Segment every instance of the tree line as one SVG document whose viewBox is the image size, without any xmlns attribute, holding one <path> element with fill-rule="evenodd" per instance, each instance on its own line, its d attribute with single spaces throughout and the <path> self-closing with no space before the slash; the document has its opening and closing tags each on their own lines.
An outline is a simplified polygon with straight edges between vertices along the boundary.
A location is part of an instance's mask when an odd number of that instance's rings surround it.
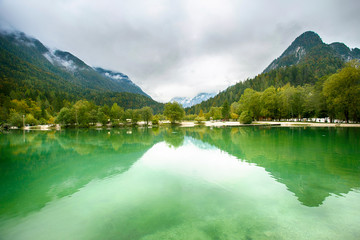
<svg viewBox="0 0 360 240">
<path fill-rule="evenodd" d="M 263 91 L 257 91 L 252 88 L 246 88 L 238 100 L 231 103 L 229 111 L 226 98 L 221 108 L 212 106 L 204 116 L 208 119 L 239 119 L 244 122 L 248 122 L 252 120 L 281 120 L 311 118 L 329 118 L 331 122 L 335 119 L 343 120 L 347 122 L 351 121 L 356 122 L 360 122 L 360 64 L 355 61 L 347 63 L 345 67 L 336 73 L 320 80 L 315 84 L 306 84 L 303 86 L 293 86 L 289 83 L 280 87 L 270 86 Z"/>
<path fill-rule="evenodd" d="M 34 101 L 30 99 L 25 99 L 19 100 L 15 99 L 10 101 L 10 110 L 9 117 L 3 125 L 10 126 L 21 127 L 25 125 L 31 125 L 29 126 L 48 124 L 59 124 L 66 127 L 80 127 L 103 126 L 137 125 L 139 121 L 143 121 L 147 125 L 151 124 L 155 125 L 159 124 L 159 121 L 167 119 L 173 124 L 183 119 L 185 115 L 185 112 L 181 105 L 175 102 L 166 104 L 163 113 L 154 115 L 152 107 L 143 107 L 139 109 L 125 109 L 114 102 L 110 108 L 108 105 L 99 106 L 87 100 L 80 100 L 72 104 L 67 101 L 64 106 L 59 112 L 52 115 L 51 106 L 44 104 L 40 101 Z"/>
<path fill-rule="evenodd" d="M 332 58 L 326 54 L 314 54 L 320 58 L 314 59 L 309 56 L 307 62 L 275 69 L 268 72 L 261 73 L 253 78 L 240 82 L 239 82 L 216 95 L 208 100 L 186 109 L 187 114 L 198 114 L 201 109 L 206 112 L 208 112 L 212 106 L 221 106 L 226 100 L 231 103 L 239 100 L 245 89 L 250 88 L 261 92 L 269 87 L 273 86 L 276 88 L 282 87 L 288 83 L 293 86 L 303 86 L 307 84 L 314 85 L 320 81 L 321 83 L 329 76 L 335 73 L 345 65 L 340 59 Z"/>
</svg>

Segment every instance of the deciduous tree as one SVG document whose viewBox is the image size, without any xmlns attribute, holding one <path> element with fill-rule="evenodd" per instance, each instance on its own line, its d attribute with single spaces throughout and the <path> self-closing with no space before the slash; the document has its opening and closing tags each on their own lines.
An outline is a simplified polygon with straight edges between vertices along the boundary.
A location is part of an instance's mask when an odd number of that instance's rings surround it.
<svg viewBox="0 0 360 240">
<path fill-rule="evenodd" d="M 177 121 L 181 121 L 183 118 L 185 114 L 185 112 L 181 105 L 179 103 L 175 102 L 170 102 L 166 104 L 164 109 L 164 113 L 163 113 L 167 118 L 173 124 Z"/>
<path fill-rule="evenodd" d="M 336 117 L 344 119 L 348 122 L 350 119 L 358 121 L 360 112 L 360 64 L 357 62 L 349 62 L 346 67 L 339 72 L 332 75 L 324 82 L 323 89 L 323 93 L 326 99 L 327 104 L 329 109 Z"/>
</svg>

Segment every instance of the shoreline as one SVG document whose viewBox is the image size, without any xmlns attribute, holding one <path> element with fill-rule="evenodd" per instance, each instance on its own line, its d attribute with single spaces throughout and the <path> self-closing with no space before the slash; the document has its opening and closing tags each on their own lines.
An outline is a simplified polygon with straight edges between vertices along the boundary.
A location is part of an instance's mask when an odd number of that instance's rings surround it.
<svg viewBox="0 0 360 240">
<path fill-rule="evenodd" d="M 255 123 L 265 124 L 266 123 L 275 124 L 279 124 L 284 127 L 298 127 L 296 126 L 303 127 L 307 127 L 305 126 L 312 127 L 360 127 L 360 124 L 358 123 L 326 123 L 308 122 L 289 122 L 271 121 L 256 121 Z"/>
<path fill-rule="evenodd" d="M 223 122 L 219 121 L 220 122 L 214 121 L 205 121 L 203 125 L 202 123 L 201 125 L 211 127 L 230 127 L 251 126 L 271 126 L 292 127 L 360 127 L 360 123 L 354 124 L 356 123 L 325 123 L 305 122 L 291 122 L 269 121 L 255 121 L 251 124 L 242 124 L 238 122 L 234 122 L 230 121 Z M 199 125 L 192 121 L 183 121 L 180 126 L 183 127 L 191 127 Z"/>
<path fill-rule="evenodd" d="M 269 121 L 255 121 L 250 124 L 241 124 L 240 122 L 230 121 L 205 121 L 201 124 L 198 124 L 193 121 L 183 121 L 175 126 L 182 127 L 193 127 L 197 126 L 216 127 L 243 127 L 262 126 L 266 126 L 273 127 L 271 126 L 290 127 L 360 127 L 360 123 L 327 123 L 305 122 L 291 122 Z M 11 129 L 34 130 L 42 131 L 57 130 L 63 129 L 58 125 L 54 126 L 48 125 L 38 125 L 36 126 L 28 126 L 24 128 L 13 128 Z M 167 126 L 171 126 L 169 121 L 161 121 L 161 124 L 156 127 Z M 136 126 L 143 127 L 146 125 L 141 122 Z M 110 128 L 107 126 L 105 127 L 99 127 L 105 129 Z M 155 127 L 150 125 L 147 127 Z M 91 127 L 86 129 L 91 129 Z"/>
</svg>

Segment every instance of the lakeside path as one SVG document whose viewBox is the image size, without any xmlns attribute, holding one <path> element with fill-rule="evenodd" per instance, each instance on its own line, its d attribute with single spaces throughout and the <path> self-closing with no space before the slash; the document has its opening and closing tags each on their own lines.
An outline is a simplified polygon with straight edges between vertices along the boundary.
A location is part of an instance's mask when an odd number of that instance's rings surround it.
<svg viewBox="0 0 360 240">
<path fill-rule="evenodd" d="M 261 121 L 257 121 L 253 123 L 260 124 L 279 124 L 282 126 L 302 126 L 321 127 L 360 127 L 360 124 L 346 123 L 324 123 L 306 122 L 285 122 Z"/>
<path fill-rule="evenodd" d="M 242 124 L 238 122 L 226 121 L 225 122 L 219 121 L 205 121 L 205 126 L 215 127 L 236 126 L 250 126 L 269 125 L 273 125 L 287 127 L 306 127 L 304 126 L 312 127 L 360 127 L 360 124 L 334 123 L 325 123 L 303 122 L 286 122 L 264 121 L 255 121 L 251 124 Z M 195 122 L 191 121 L 183 121 L 181 124 L 182 127 L 192 127 L 196 125 Z"/>
</svg>

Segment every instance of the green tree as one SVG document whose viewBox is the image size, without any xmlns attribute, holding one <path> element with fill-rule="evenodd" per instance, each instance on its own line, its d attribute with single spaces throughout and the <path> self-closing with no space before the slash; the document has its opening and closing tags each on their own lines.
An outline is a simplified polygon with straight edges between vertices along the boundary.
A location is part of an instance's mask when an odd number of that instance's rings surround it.
<svg viewBox="0 0 360 240">
<path fill-rule="evenodd" d="M 203 122 L 206 121 L 205 117 L 201 117 L 197 116 L 194 120 L 196 121 L 196 123 L 201 124 L 205 123 Z"/>
<path fill-rule="evenodd" d="M 115 103 L 114 103 L 111 108 L 110 111 L 110 117 L 112 121 L 121 119 L 124 113 L 124 109 L 117 105 L 119 104 Z"/>
<path fill-rule="evenodd" d="M 261 106 L 260 105 L 261 93 L 249 88 L 247 88 L 246 90 L 245 88 L 244 94 L 240 97 L 239 104 L 239 113 L 245 111 L 249 112 L 250 116 L 256 119 L 259 119 L 260 117 Z"/>
<path fill-rule="evenodd" d="M 66 107 L 63 107 L 58 114 L 55 120 L 56 123 L 59 123 L 65 125 L 75 124 L 76 123 L 74 111 L 73 111 Z"/>
<path fill-rule="evenodd" d="M 262 94 L 260 98 L 261 108 L 261 115 L 267 118 L 274 118 L 278 117 L 278 101 L 277 92 L 275 88 L 276 87 L 270 86 L 272 87 L 267 88 Z"/>
<path fill-rule="evenodd" d="M 200 117 L 204 118 L 205 116 L 202 109 L 201 108 L 198 116 L 199 117 Z"/>
<path fill-rule="evenodd" d="M 101 108 L 101 110 L 106 116 L 110 116 L 110 107 L 109 106 L 105 104 L 105 106 L 104 104 Z"/>
<path fill-rule="evenodd" d="M 284 86 L 278 90 L 278 113 L 280 118 L 294 118 L 294 117 L 298 118 L 298 119 L 302 117 L 304 111 L 305 101 L 306 94 L 304 88 L 303 88 L 299 86 L 295 88 L 288 83 Z M 307 93 L 310 97 L 311 93 L 311 92 Z M 306 89 L 309 91 L 312 89 Z"/>
<path fill-rule="evenodd" d="M 322 104 L 320 93 L 316 91 L 315 87 L 307 84 L 303 88 L 303 97 L 304 101 L 303 106 L 303 115 L 305 118 L 314 117 L 320 117 L 318 116 L 317 116 L 319 111 L 321 107 L 321 102 Z"/>
<path fill-rule="evenodd" d="M 125 115 L 125 122 L 128 119 L 130 119 L 132 124 L 135 125 L 136 125 L 139 120 L 141 119 L 141 115 L 139 110 L 129 109 L 128 108 L 125 112 L 124 117 Z"/>
<path fill-rule="evenodd" d="M 205 116 L 202 109 L 201 109 L 198 116 L 197 116 L 193 119 L 199 124 L 203 124 L 204 122 L 205 120 L 206 122 Z"/>
<path fill-rule="evenodd" d="M 17 112 L 21 114 L 24 114 L 29 112 L 29 107 L 25 100 L 26 99 L 19 100 L 15 99 L 11 101 L 11 108 L 15 110 Z"/>
<path fill-rule="evenodd" d="M 38 122 L 32 114 L 30 113 L 31 114 L 27 114 L 25 118 L 25 123 L 32 126 L 37 125 Z"/>
<path fill-rule="evenodd" d="M 359 121 L 360 115 L 360 64 L 357 62 L 351 62 L 339 72 L 332 75 L 324 82 L 323 89 L 323 95 L 325 96 L 328 107 L 333 116 L 343 119 L 347 121 L 352 120 Z"/>
<path fill-rule="evenodd" d="M 146 122 L 146 125 L 150 124 L 149 123 L 149 121 L 151 121 L 153 117 L 153 112 L 151 108 L 149 107 L 142 107 L 144 108 L 140 109 L 141 117 L 142 120 Z"/>
<path fill-rule="evenodd" d="M 252 122 L 252 117 L 249 111 L 243 111 L 240 116 L 239 119 L 240 123 L 245 124 L 251 124 Z"/>
<path fill-rule="evenodd" d="M 97 117 L 98 112 L 97 109 L 93 108 L 95 109 L 92 109 L 89 113 L 89 119 L 90 123 L 95 124 L 96 124 L 98 120 L 98 115 Z"/>
<path fill-rule="evenodd" d="M 232 103 L 230 107 L 230 115 L 231 119 L 238 119 L 239 117 L 240 109 L 240 105 L 239 103 L 235 101 L 235 102 Z"/>
<path fill-rule="evenodd" d="M 97 112 L 97 122 L 100 122 L 103 126 L 107 124 L 108 122 L 109 117 L 105 114 L 102 108 L 99 108 Z"/>
<path fill-rule="evenodd" d="M 10 110 L 9 118 L 9 122 L 12 126 L 21 127 L 23 124 L 23 118 L 21 114 L 17 112 L 13 109 Z"/>
<path fill-rule="evenodd" d="M 152 118 L 152 125 L 154 126 L 155 125 L 159 125 L 159 117 L 160 116 L 156 115 Z"/>
<path fill-rule="evenodd" d="M 222 118 L 221 107 L 211 107 L 210 110 L 207 115 L 208 118 L 212 118 L 214 120 L 218 120 Z"/>
<path fill-rule="evenodd" d="M 230 108 L 229 104 L 227 100 L 225 100 L 222 106 L 221 113 L 222 111 L 222 116 L 224 120 L 228 120 L 230 116 Z"/>
<path fill-rule="evenodd" d="M 167 118 L 173 124 L 177 121 L 181 121 L 183 118 L 185 114 L 185 112 L 184 110 L 180 104 L 176 102 L 170 102 L 166 104 L 165 105 L 164 111 L 163 113 Z"/>
<path fill-rule="evenodd" d="M 73 105 L 72 110 L 75 114 L 75 120 L 77 125 L 81 127 L 85 127 L 89 126 L 90 120 L 90 111 L 91 111 L 93 107 L 91 103 L 86 100 L 79 100 Z"/>
</svg>

